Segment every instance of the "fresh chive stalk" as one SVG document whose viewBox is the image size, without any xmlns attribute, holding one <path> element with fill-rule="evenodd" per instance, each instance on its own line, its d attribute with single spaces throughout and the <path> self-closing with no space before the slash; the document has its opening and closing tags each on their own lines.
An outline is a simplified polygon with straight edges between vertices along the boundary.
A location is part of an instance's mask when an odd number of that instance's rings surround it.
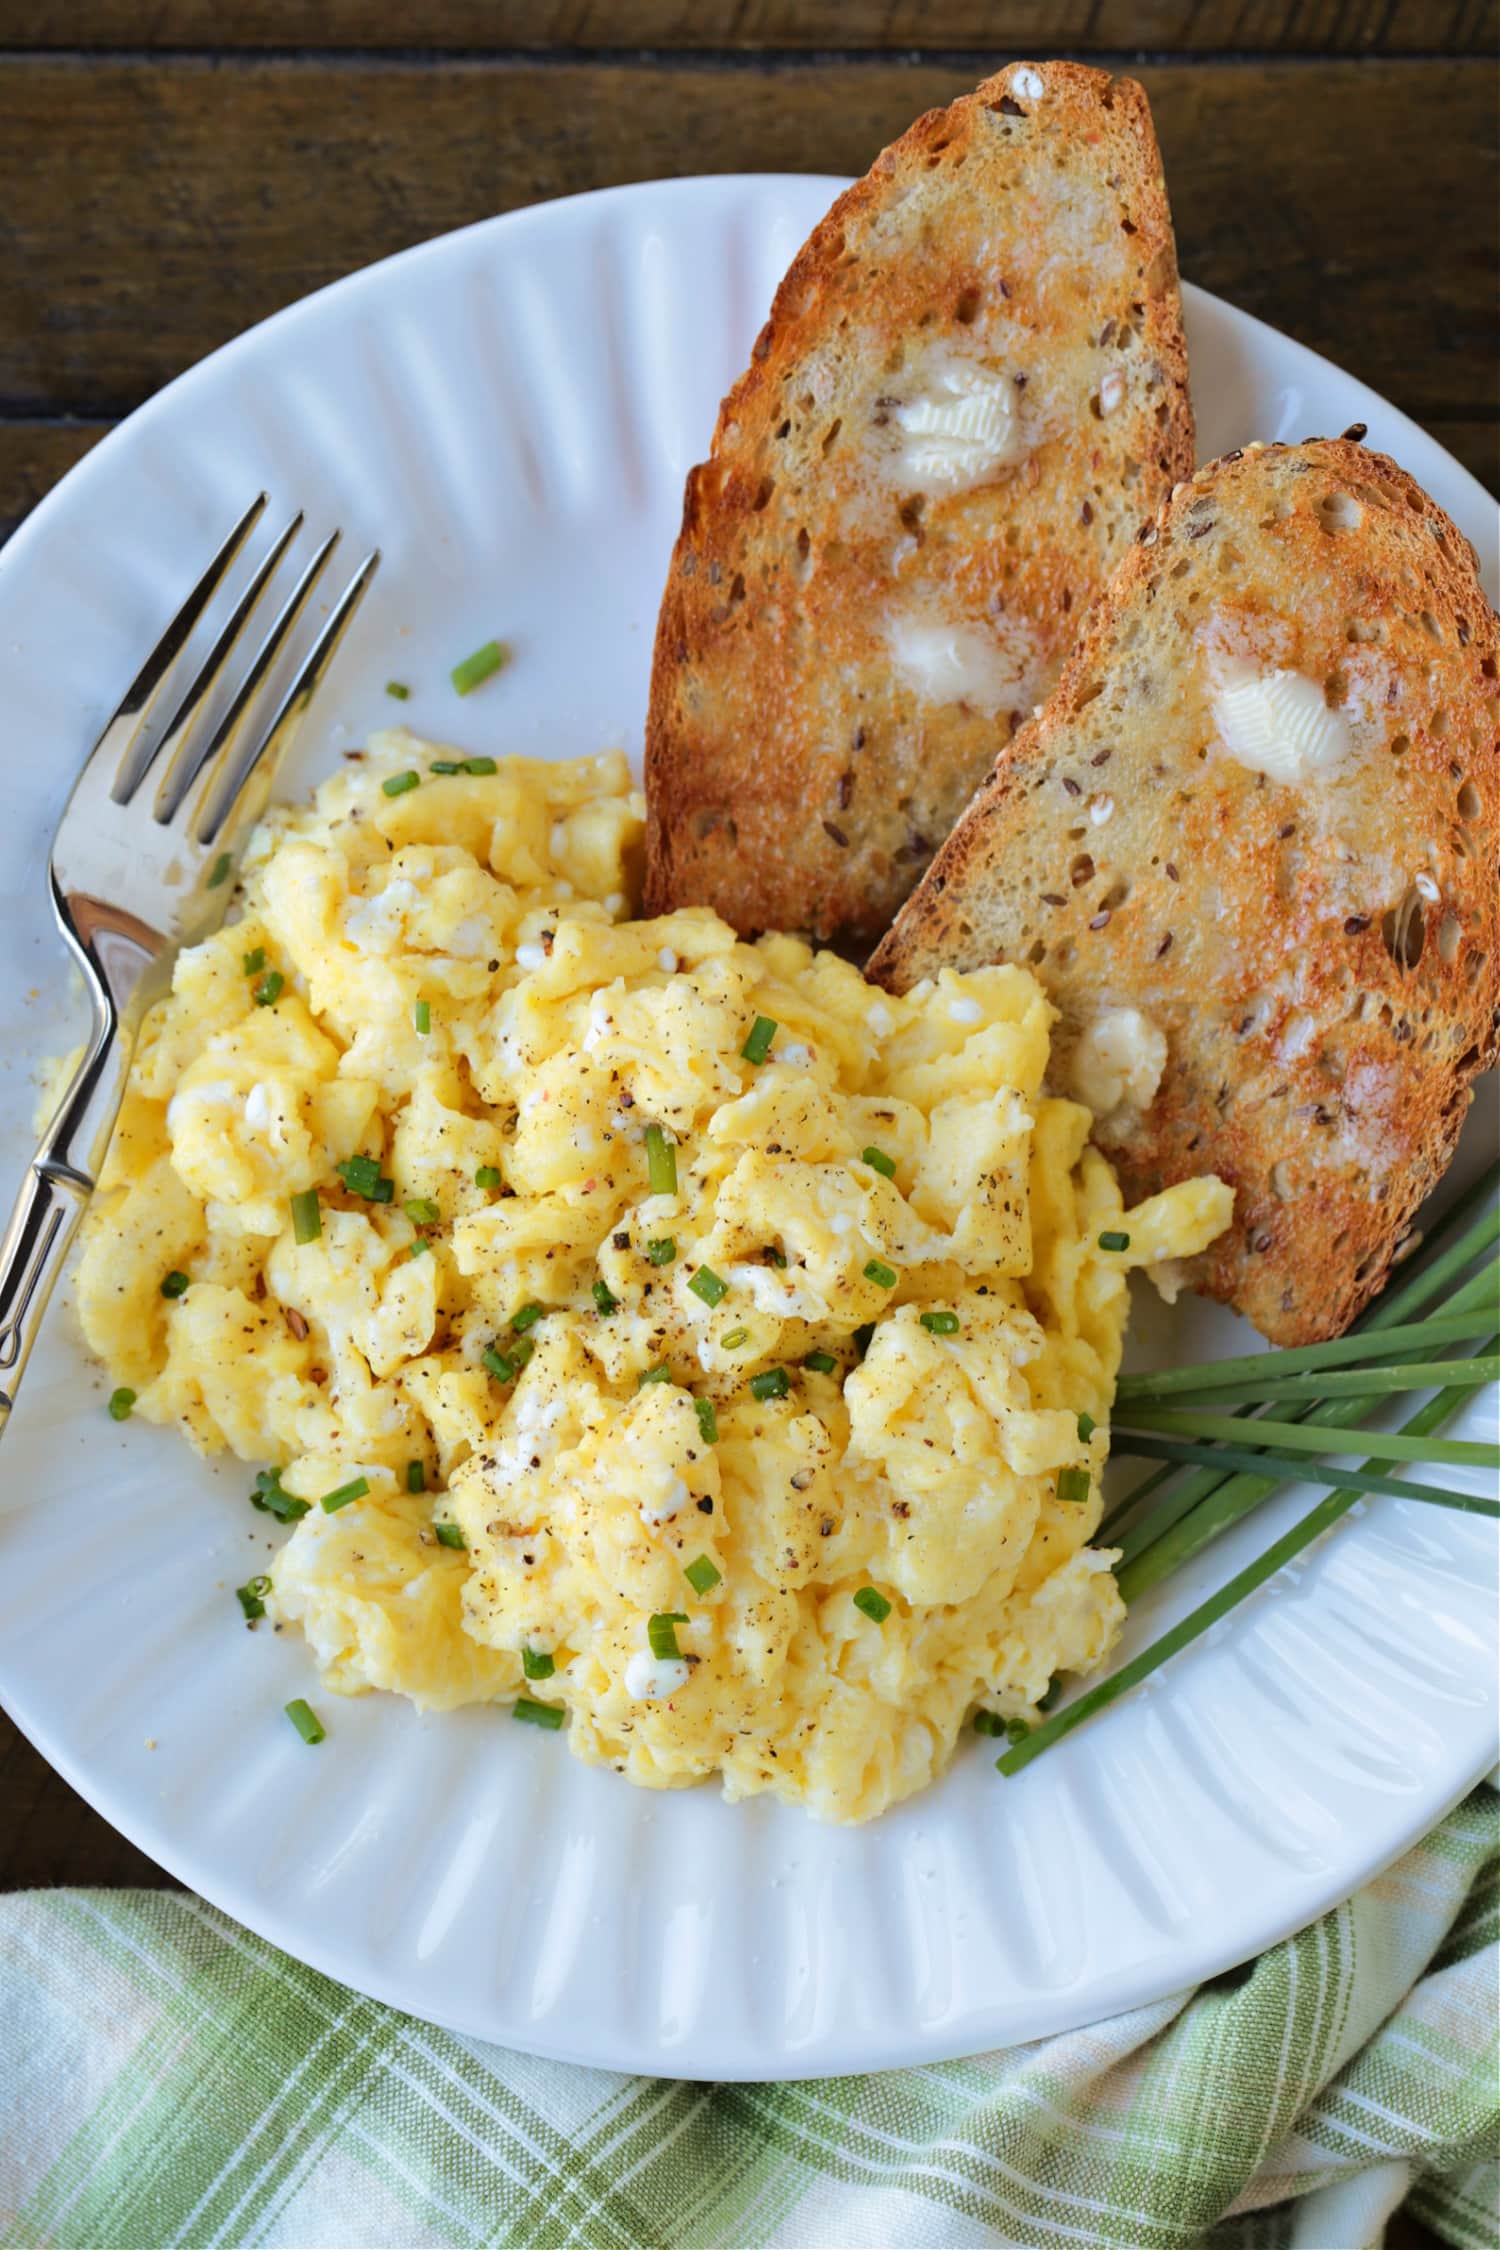
<svg viewBox="0 0 1500 2250">
<path fill-rule="evenodd" d="M 369 1489 L 368 1481 L 364 1476 L 359 1476 L 321 1496 L 320 1506 L 325 1512 L 332 1513 L 368 1495 Z"/>
<path fill-rule="evenodd" d="M 1278 1483 L 1303 1482 L 1337 1489 L 1347 1485 L 1372 1494 L 1385 1494 L 1500 1518 L 1500 1501 L 1403 1480 L 1378 1471 L 1353 1472 L 1294 1456 L 1161 1437 L 1139 1436 L 1117 1432 L 1113 1441 L 1115 1452 L 1183 1464 L 1220 1465 L 1252 1475 L 1264 1475 L 1269 1467 L 1278 1471 Z M 1360 1432 L 1362 1444 L 1368 1433 Z"/>
<path fill-rule="evenodd" d="M 1291 1381 L 1310 1377 L 1320 1370 L 1358 1370 L 1363 1363 L 1396 1361 L 1404 1349 L 1473 1339 L 1487 1334 L 1494 1323 L 1484 1310 L 1469 1314 L 1437 1313 L 1428 1320 L 1391 1328 L 1361 1330 L 1323 1343 L 1123 1376 L 1116 1387 L 1116 1403 L 1166 1399 L 1169 1395 L 1257 1384 L 1266 1396 Z"/>
<path fill-rule="evenodd" d="M 1283 1454 L 1325 1454 L 1334 1448 L 1318 1425 L 1259 1418 L 1247 1425 L 1235 1417 L 1151 1408 L 1133 1409 L 1127 1418 L 1130 1431 L 1154 1432 L 1194 1440 L 1243 1441 Z M 1376 1459 L 1430 1461 L 1470 1467 L 1500 1469 L 1500 1445 L 1471 1441 L 1426 1439 L 1376 1431 L 1360 1431 L 1360 1444 Z"/>
</svg>

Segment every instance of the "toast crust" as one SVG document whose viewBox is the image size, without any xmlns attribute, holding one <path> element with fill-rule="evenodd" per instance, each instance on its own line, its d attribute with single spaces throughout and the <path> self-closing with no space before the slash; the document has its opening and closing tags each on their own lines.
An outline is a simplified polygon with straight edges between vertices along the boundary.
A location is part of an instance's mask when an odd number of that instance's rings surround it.
<svg viewBox="0 0 1500 2250">
<path fill-rule="evenodd" d="M 723 402 L 709 460 L 692 469 L 657 627 L 647 731 L 647 912 L 709 903 L 746 936 L 771 927 L 806 932 L 860 953 L 882 932 L 1003 742 L 1053 683 L 1082 618 L 1136 532 L 1194 457 L 1173 233 L 1147 100 L 1138 84 L 1071 63 L 1013 64 L 946 109 L 922 116 L 831 209 L 787 271 L 746 372 Z M 978 474 L 926 473 L 903 432 L 953 382 L 984 388 L 1010 439 Z"/>
<path fill-rule="evenodd" d="M 1500 1004 L 1500 642 L 1468 542 L 1404 470 L 1347 438 L 1248 450 L 1207 466 L 1174 493 L 1119 570 L 1045 708 L 1018 732 L 869 965 L 873 979 L 901 991 L 943 967 L 1028 959 L 1060 1013 L 1054 1052 L 1062 1091 L 1085 1030 L 1104 1008 L 1135 1007 L 1166 1035 L 1167 1065 L 1144 1113 L 1126 1107 L 1096 1128 L 1132 1197 L 1207 1170 L 1236 1188 L 1235 1223 L 1188 1275 L 1284 1345 L 1340 1334 L 1382 1287 L 1419 1206 L 1450 1160 L 1477 1075 L 1496 1060 Z M 1227 749 L 1213 699 L 1213 637 L 1226 620 L 1262 668 L 1283 666 L 1319 683 L 1361 739 L 1360 762 L 1339 777 L 1291 785 L 1246 767 Z"/>
</svg>

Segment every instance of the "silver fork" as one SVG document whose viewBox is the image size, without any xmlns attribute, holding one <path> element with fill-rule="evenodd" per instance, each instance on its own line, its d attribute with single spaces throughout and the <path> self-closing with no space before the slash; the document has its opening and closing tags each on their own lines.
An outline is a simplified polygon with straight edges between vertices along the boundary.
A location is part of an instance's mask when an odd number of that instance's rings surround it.
<svg viewBox="0 0 1500 2250">
<path fill-rule="evenodd" d="M 175 953 L 220 926 L 231 898 L 234 858 L 269 797 L 277 769 L 379 563 L 378 549 L 364 559 L 333 607 L 264 732 L 251 733 L 252 708 L 341 536 L 335 530 L 301 572 L 211 733 L 203 722 L 210 699 L 303 520 L 300 514 L 281 533 L 237 600 L 159 737 L 147 735 L 148 720 L 193 633 L 267 503 L 262 493 L 231 530 L 108 721 L 75 784 L 53 842 L 47 877 L 56 920 L 84 975 L 92 1023 L 83 1056 L 32 1161 L 0 1248 L 0 1433 L 6 1425 L 57 1274 L 90 1194 L 117 1116 L 142 1016 L 167 986 Z M 142 786 L 154 770 L 161 777 L 149 801 Z"/>
</svg>

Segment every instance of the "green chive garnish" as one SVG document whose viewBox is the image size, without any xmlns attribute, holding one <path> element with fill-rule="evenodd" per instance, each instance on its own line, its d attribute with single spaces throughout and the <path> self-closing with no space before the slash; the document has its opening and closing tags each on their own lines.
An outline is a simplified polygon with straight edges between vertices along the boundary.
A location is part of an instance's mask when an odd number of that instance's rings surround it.
<svg viewBox="0 0 1500 2250">
<path fill-rule="evenodd" d="M 673 1196 L 677 1193 L 676 1147 L 658 1123 L 646 1127 L 645 1142 L 647 1153 L 650 1190 L 653 1195 Z"/>
<path fill-rule="evenodd" d="M 129 1418 L 137 1399 L 137 1392 L 127 1387 L 121 1387 L 113 1391 L 108 1401 L 107 1410 L 111 1418 L 119 1423 Z"/>
<path fill-rule="evenodd" d="M 698 1596 L 706 1595 L 713 1587 L 721 1582 L 722 1575 L 707 1555 L 701 1555 L 685 1566 L 684 1575 Z"/>
<path fill-rule="evenodd" d="M 717 1442 L 719 1434 L 715 1404 L 712 1399 L 699 1397 L 693 1401 L 701 1435 L 705 1443 L 712 1444 Z"/>
<path fill-rule="evenodd" d="M 439 1206 L 431 1198 L 406 1198 L 402 1206 L 407 1216 L 417 1225 L 428 1225 L 438 1223 L 440 1216 Z"/>
<path fill-rule="evenodd" d="M 262 1574 L 254 1577 L 244 1585 L 235 1589 L 235 1594 L 246 1620 L 250 1622 L 265 1616 L 264 1596 L 270 1590 L 271 1582 L 269 1576 Z"/>
<path fill-rule="evenodd" d="M 1129 1249 L 1130 1243 L 1129 1234 L 1116 1230 L 1108 1230 L 1101 1233 L 1098 1238 L 1098 1247 L 1107 1252 L 1122 1252 Z"/>
<path fill-rule="evenodd" d="M 180 1298 L 190 1286 L 189 1276 L 178 1270 L 173 1270 L 166 1275 L 160 1284 L 160 1292 L 163 1297 L 170 1299 Z"/>
<path fill-rule="evenodd" d="M 492 1165 L 482 1165 L 476 1169 L 474 1177 L 476 1186 L 487 1191 L 498 1189 L 502 1184 L 502 1176 L 500 1170 Z"/>
<path fill-rule="evenodd" d="M 527 1697 L 520 1697 L 512 1704 L 513 1719 L 551 1731 L 558 1731 L 564 1725 L 565 1713 L 563 1707 L 556 1705 L 549 1705 Z"/>
<path fill-rule="evenodd" d="M 974 1714 L 973 1723 L 974 1732 L 993 1737 L 1003 1737 L 1006 1732 L 1006 1723 L 999 1715 L 982 1708 Z"/>
<path fill-rule="evenodd" d="M 336 1488 L 321 1497 L 320 1505 L 325 1512 L 332 1513 L 369 1494 L 369 1486 L 366 1478 L 359 1476 Z"/>
<path fill-rule="evenodd" d="M 286 1492 L 281 1485 L 281 1472 L 278 1467 L 257 1472 L 254 1489 L 250 1495 L 251 1504 L 259 1511 L 271 1513 L 278 1522 L 287 1523 L 296 1521 L 309 1512 L 310 1504 Z"/>
<path fill-rule="evenodd" d="M 326 1731 L 305 1699 L 297 1698 L 285 1705 L 285 1713 L 304 1742 L 309 1745 L 321 1744 L 326 1738 Z"/>
<path fill-rule="evenodd" d="M 779 1026 L 774 1019 L 757 1015 L 741 1051 L 743 1058 L 755 1065 L 760 1065 L 766 1061 Z"/>
<path fill-rule="evenodd" d="M 766 1247 L 762 1254 L 766 1263 L 779 1270 L 785 1270 L 788 1262 L 785 1253 L 779 1246 L 772 1245 Z"/>
<path fill-rule="evenodd" d="M 674 1261 L 676 1254 L 675 1238 L 665 1237 L 647 1242 L 645 1256 L 653 1266 L 664 1266 Z"/>
<path fill-rule="evenodd" d="M 492 639 L 486 642 L 455 666 L 450 675 L 453 687 L 460 696 L 465 696 L 503 667 L 507 655 L 501 644 Z"/>
<path fill-rule="evenodd" d="M 889 1179 L 894 1178 L 896 1171 L 896 1161 L 885 1152 L 876 1146 L 867 1146 L 862 1152 L 862 1161 L 876 1171 Z"/>
<path fill-rule="evenodd" d="M 872 1586 L 867 1585 L 857 1590 L 853 1597 L 854 1605 L 876 1624 L 882 1624 L 891 1612 L 892 1603 Z"/>
<path fill-rule="evenodd" d="M 1087 1501 L 1090 1495 L 1092 1479 L 1088 1469 L 1081 1467 L 1069 1467 L 1058 1471 L 1056 1494 L 1058 1501 L 1071 1504 L 1081 1504 Z"/>
<path fill-rule="evenodd" d="M 517 1369 L 512 1360 L 492 1345 L 484 1349 L 481 1355 L 482 1366 L 502 1382 L 512 1382 L 516 1377 Z"/>
<path fill-rule="evenodd" d="M 555 1669 L 555 1660 L 550 1652 L 535 1649 L 525 1645 L 522 1650 L 522 1657 L 524 1676 L 530 1680 L 543 1680 L 553 1676 Z"/>
<path fill-rule="evenodd" d="M 389 798 L 395 798 L 414 790 L 419 786 L 420 777 L 415 770 L 409 769 L 398 774 L 387 777 L 381 784 L 382 792 Z"/>
<path fill-rule="evenodd" d="M 591 1286 L 591 1293 L 595 1306 L 601 1315 L 608 1316 L 618 1309 L 619 1300 L 603 1280 L 599 1278 Z"/>
<path fill-rule="evenodd" d="M 514 1332 L 523 1333 L 535 1325 L 545 1315 L 545 1309 L 539 1302 L 531 1301 L 521 1307 L 516 1313 L 511 1316 L 510 1325 Z"/>
<path fill-rule="evenodd" d="M 788 1395 L 790 1388 L 790 1377 L 785 1367 L 779 1366 L 762 1372 L 751 1379 L 749 1387 L 753 1396 L 762 1401 L 784 1398 Z"/>
<path fill-rule="evenodd" d="M 670 1367 L 665 1361 L 644 1372 L 638 1377 L 637 1384 L 638 1389 L 652 1383 L 671 1383 L 673 1379 Z"/>
<path fill-rule="evenodd" d="M 407 1254 L 409 1259 L 414 1259 L 431 1253 L 431 1245 L 425 1237 L 419 1235 L 409 1244 Z"/>
<path fill-rule="evenodd" d="M 680 1660 L 681 1654 L 676 1637 L 676 1625 L 688 1622 L 686 1613 L 655 1613 L 648 1619 L 647 1630 L 648 1640 L 652 1655 L 659 1659 L 671 1659 Z"/>
<path fill-rule="evenodd" d="M 936 1335 L 951 1335 L 959 1332 L 960 1322 L 956 1314 L 947 1310 L 934 1310 L 921 1313 L 919 1317 L 921 1325 L 930 1332 Z"/>
<path fill-rule="evenodd" d="M 889 1290 L 897 1285 L 898 1277 L 897 1272 L 887 1264 L 872 1258 L 863 1268 L 863 1277 L 882 1288 Z"/>
<path fill-rule="evenodd" d="M 393 679 L 386 682 L 384 691 L 387 696 L 399 701 L 409 700 L 410 690 L 408 685 L 398 680 Z"/>
<path fill-rule="evenodd" d="M 228 877 L 232 864 L 231 854 L 224 852 L 216 860 L 207 880 L 207 888 L 211 889 L 220 887 Z"/>
<path fill-rule="evenodd" d="M 375 1198 L 382 1178 L 379 1162 L 375 1158 L 365 1155 L 355 1155 L 349 1159 L 338 1162 L 334 1168 L 351 1192 L 367 1199 Z"/>
<path fill-rule="evenodd" d="M 418 1459 L 413 1459 L 407 1463 L 405 1474 L 406 1488 L 410 1494 L 423 1494 L 426 1489 L 426 1476 L 424 1463 Z"/>
<path fill-rule="evenodd" d="M 1086 1412 L 1079 1412 L 1077 1419 L 1078 1434 L 1080 1442 L 1085 1444 L 1089 1443 L 1097 1427 L 1095 1419 Z"/>
<path fill-rule="evenodd" d="M 494 775 L 498 770 L 495 758 L 485 756 L 469 757 L 462 761 L 460 769 L 464 774 L 477 777 Z"/>
<path fill-rule="evenodd" d="M 1011 1718 L 1004 1721 L 1004 1732 L 1008 1743 L 1012 1749 L 1027 1739 L 1034 1730 L 1031 1724 L 1024 1720 Z M 1049 1690 L 1049 1696 L 1053 1694 L 1054 1690 Z"/>
<path fill-rule="evenodd" d="M 823 1374 L 831 1374 L 836 1371 L 838 1363 L 833 1354 L 819 1350 L 807 1354 L 804 1358 L 802 1364 L 808 1370 Z"/>
<path fill-rule="evenodd" d="M 430 770 L 433 775 L 449 776 L 458 774 L 462 769 L 460 762 L 455 760 L 439 759 L 431 761 Z"/>
<path fill-rule="evenodd" d="M 417 1035 L 425 1036 L 430 1033 L 431 1025 L 430 1003 L 425 999 L 418 999 L 413 1006 L 413 1023 Z"/>
<path fill-rule="evenodd" d="M 301 1245 L 316 1240 L 321 1236 L 321 1213 L 319 1199 L 316 1189 L 309 1189 L 292 1195 L 290 1204 L 295 1243 Z"/>
<path fill-rule="evenodd" d="M 725 1349 L 734 1350 L 743 1346 L 748 1340 L 749 1330 L 744 1327 L 736 1327 L 722 1338 L 722 1344 Z"/>
<path fill-rule="evenodd" d="M 273 1007 L 283 991 L 285 981 L 281 972 L 273 970 L 266 973 L 255 987 L 253 996 L 256 1004 L 262 1007 Z"/>
<path fill-rule="evenodd" d="M 1132 1406 L 1127 1417 L 1133 1428 L 1199 1440 L 1214 1439 L 1264 1446 L 1280 1452 L 1325 1454 L 1333 1450 L 1324 1432 L 1308 1424 L 1283 1422 L 1256 1417 L 1249 1422 L 1234 1416 Z M 1437 1462 L 1491 1469 L 1497 1465 L 1497 1450 L 1492 1443 L 1430 1438 L 1361 1430 L 1359 1446 L 1373 1459 Z"/>
<path fill-rule="evenodd" d="M 697 1269 L 688 1282 L 688 1287 L 706 1306 L 715 1307 L 729 1292 L 729 1285 L 712 1269 L 705 1265 Z"/>
<path fill-rule="evenodd" d="M 466 1541 L 461 1527 L 453 1522 L 445 1521 L 434 1524 L 434 1533 L 438 1542 L 447 1548 L 457 1550 L 466 1550 Z"/>
<path fill-rule="evenodd" d="M 264 947 L 258 947 L 242 955 L 243 972 L 247 975 L 257 974 L 265 968 L 266 956 Z"/>
</svg>

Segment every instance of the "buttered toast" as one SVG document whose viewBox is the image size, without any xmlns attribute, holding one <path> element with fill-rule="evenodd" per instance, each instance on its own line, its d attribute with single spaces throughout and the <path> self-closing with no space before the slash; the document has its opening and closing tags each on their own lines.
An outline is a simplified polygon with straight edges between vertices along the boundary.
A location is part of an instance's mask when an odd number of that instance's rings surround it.
<svg viewBox="0 0 1500 2250">
<path fill-rule="evenodd" d="M 1381 1287 L 1418 1206 L 1450 1160 L 1477 1073 L 1495 1060 L 1500 992 L 1500 788 L 1496 619 L 1480 589 L 1473 549 L 1410 476 L 1348 438 L 1233 453 L 1178 487 L 1121 567 L 1044 709 L 1015 736 L 872 960 L 870 975 L 899 991 L 938 971 L 998 960 L 1029 963 L 1060 1013 L 1054 1050 L 1057 1088 L 1086 1101 L 1131 1197 L 1209 1170 L 1235 1187 L 1235 1221 L 1187 1278 L 1240 1308 L 1273 1341 L 1296 1344 L 1341 1332 Z"/>
<path fill-rule="evenodd" d="M 863 953 L 885 928 L 1009 733 L 1047 692 L 1112 566 L 1194 456 L 1173 235 L 1149 109 L 1140 86 L 1076 64 L 1012 65 L 948 108 L 922 117 L 833 208 L 792 263 L 744 375 L 722 405 L 710 459 L 691 471 L 657 631 L 647 734 L 647 912 L 710 903 L 742 932 L 797 929 Z"/>
</svg>

